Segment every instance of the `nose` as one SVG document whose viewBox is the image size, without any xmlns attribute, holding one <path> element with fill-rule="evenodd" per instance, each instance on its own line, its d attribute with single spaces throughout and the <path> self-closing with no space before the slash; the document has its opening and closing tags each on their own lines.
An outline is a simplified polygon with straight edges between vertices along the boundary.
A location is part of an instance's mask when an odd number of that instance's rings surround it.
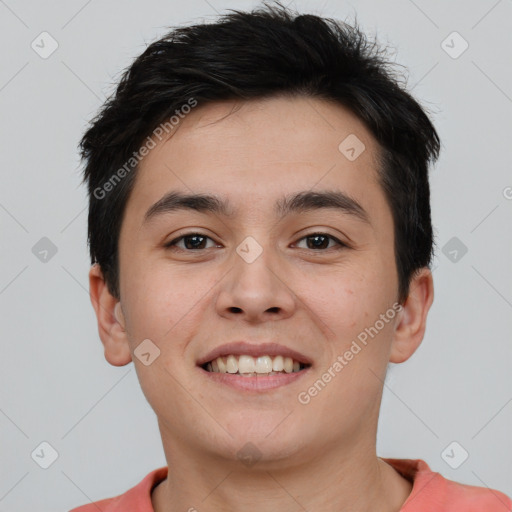
<svg viewBox="0 0 512 512">
<path fill-rule="evenodd" d="M 276 264 L 272 265 L 264 250 L 255 260 L 245 259 L 237 254 L 234 259 L 232 269 L 221 282 L 221 289 L 217 297 L 216 307 L 219 314 L 226 317 L 232 317 L 236 315 L 251 323 L 257 323 L 270 320 L 285 319 L 292 315 L 296 306 L 296 296 L 286 279 L 286 272 L 283 267 Z"/>
</svg>

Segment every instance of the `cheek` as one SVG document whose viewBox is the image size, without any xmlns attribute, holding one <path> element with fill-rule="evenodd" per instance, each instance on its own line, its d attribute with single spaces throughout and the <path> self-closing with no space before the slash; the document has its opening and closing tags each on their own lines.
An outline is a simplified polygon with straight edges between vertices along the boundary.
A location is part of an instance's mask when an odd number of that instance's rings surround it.
<svg viewBox="0 0 512 512">
<path fill-rule="evenodd" d="M 130 301 L 130 312 L 132 313 L 134 334 L 138 336 L 153 336 L 158 339 L 167 337 L 175 332 L 177 324 L 187 320 L 187 316 L 194 316 L 195 309 L 200 308 L 202 300 L 207 300 L 207 292 L 214 286 L 215 280 L 210 284 L 203 274 L 194 273 L 168 268 L 164 265 L 156 266 L 149 270 L 143 271 L 133 271 L 126 283 L 126 295 Z"/>
<path fill-rule="evenodd" d="M 175 271 L 171 273 L 166 268 L 153 268 L 150 272 L 135 271 L 130 274 L 126 284 L 126 296 L 129 301 L 128 312 L 130 327 L 128 334 L 131 351 L 135 353 L 133 360 L 142 390 L 146 398 L 153 408 L 163 415 L 167 409 L 174 409 L 185 406 L 193 408 L 194 404 L 189 395 L 176 381 L 184 383 L 190 378 L 190 369 L 184 355 L 189 340 L 194 338 L 202 327 L 201 318 L 204 313 L 204 306 L 212 297 L 207 293 L 215 285 L 215 280 L 211 283 L 207 279 L 189 276 Z M 142 352 L 142 347 L 147 347 L 143 352 L 149 352 L 152 362 L 147 366 L 136 355 Z M 151 344 L 142 345 L 143 340 L 150 340 Z M 172 389 L 172 393 L 167 392 Z"/>
<path fill-rule="evenodd" d="M 387 304 L 389 286 L 385 278 L 375 264 L 374 265 L 354 266 L 338 271 L 334 270 L 324 277 L 324 287 L 313 286 L 309 295 L 310 299 L 315 303 L 318 310 L 324 312 L 324 316 L 328 322 L 341 332 L 360 328 L 368 323 L 372 318 L 372 314 Z"/>
<path fill-rule="evenodd" d="M 319 293 L 319 287 L 313 288 L 309 294 L 311 308 L 316 311 L 325 326 L 323 332 L 328 333 L 327 366 L 331 365 L 338 357 L 346 354 L 343 372 L 350 379 L 359 379 L 362 369 L 367 377 L 369 365 L 378 374 L 388 354 L 392 334 L 395 312 L 392 308 L 394 299 L 395 283 L 376 261 L 374 264 L 356 268 L 345 269 L 340 273 L 332 272 L 323 294 Z M 381 315 L 389 314 L 385 319 L 381 321 Z"/>
</svg>

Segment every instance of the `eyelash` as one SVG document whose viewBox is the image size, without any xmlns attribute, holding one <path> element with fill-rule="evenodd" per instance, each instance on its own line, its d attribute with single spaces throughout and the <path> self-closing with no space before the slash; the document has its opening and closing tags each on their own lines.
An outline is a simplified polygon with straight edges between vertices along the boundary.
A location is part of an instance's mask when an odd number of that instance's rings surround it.
<svg viewBox="0 0 512 512">
<path fill-rule="evenodd" d="M 341 250 L 347 248 L 349 248 L 348 244 L 345 244 L 335 237 L 326 233 L 315 232 L 305 236 L 298 240 L 299 242 L 305 239 L 310 238 L 316 236 L 321 236 L 329 238 L 337 243 L 339 247 L 335 247 L 334 250 Z M 191 232 L 193 233 L 188 233 L 181 236 L 172 240 L 164 245 L 164 247 L 175 251 L 175 245 L 185 238 L 197 236 L 208 239 L 213 240 L 208 236 L 201 233 L 195 232 Z M 187 252 L 199 252 L 205 249 L 187 249 L 177 248 L 180 250 Z M 309 249 L 316 252 L 325 252 L 330 249 L 319 250 Z"/>
</svg>

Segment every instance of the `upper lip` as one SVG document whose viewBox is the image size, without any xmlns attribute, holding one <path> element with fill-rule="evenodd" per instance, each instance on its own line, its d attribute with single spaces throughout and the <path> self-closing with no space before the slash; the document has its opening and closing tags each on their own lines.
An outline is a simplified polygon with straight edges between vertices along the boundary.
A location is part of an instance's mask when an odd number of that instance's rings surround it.
<svg viewBox="0 0 512 512">
<path fill-rule="evenodd" d="M 237 341 L 218 346 L 203 356 L 198 360 L 197 365 L 200 366 L 222 356 L 235 355 L 249 355 L 255 357 L 266 356 L 264 355 L 274 356 L 281 355 L 285 357 L 290 357 L 296 361 L 308 365 L 312 364 L 311 360 L 306 356 L 297 351 L 285 346 L 275 343 L 251 343 L 244 341 Z"/>
</svg>

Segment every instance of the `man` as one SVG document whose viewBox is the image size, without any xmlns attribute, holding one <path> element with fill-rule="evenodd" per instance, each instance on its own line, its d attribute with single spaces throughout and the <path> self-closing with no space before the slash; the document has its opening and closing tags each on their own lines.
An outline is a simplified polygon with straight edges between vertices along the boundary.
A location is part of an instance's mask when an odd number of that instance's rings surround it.
<svg viewBox="0 0 512 512">
<path fill-rule="evenodd" d="M 420 459 L 382 459 L 376 455 L 376 431 L 387 364 L 407 361 L 422 342 L 434 293 L 430 265 L 433 242 L 429 199 L 428 166 L 439 156 L 440 140 L 427 115 L 415 100 L 397 84 L 382 57 L 357 28 L 309 15 L 295 16 L 279 4 L 246 13 L 236 11 L 213 24 L 180 28 L 149 46 L 125 73 L 117 90 L 80 142 L 89 193 L 90 289 L 106 360 L 117 367 L 133 362 L 143 391 L 157 417 L 168 467 L 154 470 L 125 494 L 73 509 L 77 511 L 295 511 L 511 511 L 512 501 L 501 492 L 445 480 Z"/>
</svg>

